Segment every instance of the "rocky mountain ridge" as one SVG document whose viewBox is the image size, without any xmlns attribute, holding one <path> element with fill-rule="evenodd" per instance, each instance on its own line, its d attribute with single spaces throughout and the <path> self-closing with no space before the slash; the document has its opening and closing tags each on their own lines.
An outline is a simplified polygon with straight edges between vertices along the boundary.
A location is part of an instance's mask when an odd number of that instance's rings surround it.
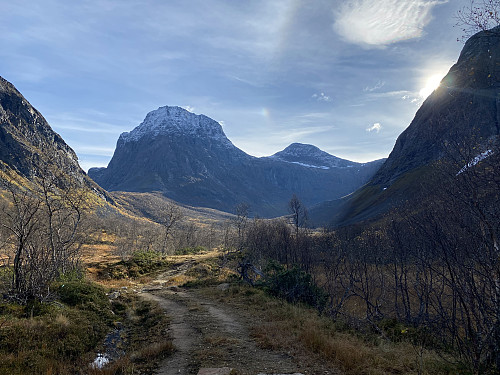
<svg viewBox="0 0 500 375">
<path fill-rule="evenodd" d="M 45 119 L 10 82 L 0 76 L 0 171 L 7 172 L 13 172 L 22 178 L 33 181 L 51 171 L 58 174 L 58 178 L 64 180 L 74 186 L 90 188 L 102 198 L 107 198 L 106 193 L 89 178 L 79 165 L 77 155 L 50 126 Z"/>
</svg>

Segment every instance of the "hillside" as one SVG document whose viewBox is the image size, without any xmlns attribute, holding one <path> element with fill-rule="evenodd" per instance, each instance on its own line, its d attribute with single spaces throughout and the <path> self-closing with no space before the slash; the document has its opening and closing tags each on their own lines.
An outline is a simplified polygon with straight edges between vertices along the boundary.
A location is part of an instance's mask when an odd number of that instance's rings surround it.
<svg viewBox="0 0 500 375">
<path fill-rule="evenodd" d="M 422 182 L 431 183 L 434 178 L 437 183 L 443 180 L 436 168 L 438 161 L 453 163 L 456 170 L 445 172 L 453 175 L 479 155 L 494 148 L 500 134 L 500 111 L 498 99 L 500 88 L 500 27 L 494 29 L 476 34 L 467 41 L 456 64 L 452 66 L 440 85 L 422 104 L 408 128 L 399 136 L 389 157 L 365 186 L 342 200 L 316 206 L 310 215 L 324 224 L 337 225 L 344 225 L 374 218 L 407 201 L 412 205 L 412 199 L 422 191 Z"/>
</svg>

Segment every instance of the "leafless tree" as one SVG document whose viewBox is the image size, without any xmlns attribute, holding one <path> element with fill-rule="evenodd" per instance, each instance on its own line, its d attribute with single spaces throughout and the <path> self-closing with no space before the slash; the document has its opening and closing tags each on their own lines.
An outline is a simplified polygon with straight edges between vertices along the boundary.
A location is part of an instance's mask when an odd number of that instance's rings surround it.
<svg viewBox="0 0 500 375">
<path fill-rule="evenodd" d="M 488 30 L 500 24 L 500 0 L 470 0 L 470 4 L 458 11 L 456 15 L 457 22 L 457 26 L 461 28 L 463 33 L 462 37 L 462 41 L 464 41 L 477 32 Z"/>
<path fill-rule="evenodd" d="M 161 252 L 166 253 L 167 251 L 169 238 L 172 236 L 173 230 L 175 227 L 183 219 L 184 215 L 182 208 L 172 202 L 163 201 L 156 209 L 157 221 L 164 229 L 163 239 L 161 247 Z"/>
<path fill-rule="evenodd" d="M 308 219 L 308 215 L 306 207 L 304 205 L 294 193 L 288 204 L 288 210 L 291 216 L 292 223 L 295 228 L 296 234 L 298 234 L 300 228 L 306 225 Z"/>
<path fill-rule="evenodd" d="M 59 276 L 73 269 L 77 266 L 81 242 L 79 237 L 81 225 L 88 207 L 87 191 L 77 185 L 70 182 L 58 172 L 50 171 L 36 178 L 29 188 L 23 187 L 15 177 L 2 180 L 2 189 L 7 192 L 7 203 L 3 205 L 1 212 L 1 225 L 9 234 L 8 241 L 3 250 L 12 257 L 13 274 L 10 295 L 21 302 L 36 298 L 42 300 L 50 296 L 50 284 Z"/>
</svg>

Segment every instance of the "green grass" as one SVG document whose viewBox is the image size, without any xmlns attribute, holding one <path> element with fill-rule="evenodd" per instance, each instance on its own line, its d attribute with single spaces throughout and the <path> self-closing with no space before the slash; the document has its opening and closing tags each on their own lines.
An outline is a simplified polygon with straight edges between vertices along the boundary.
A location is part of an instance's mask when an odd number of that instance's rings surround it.
<svg viewBox="0 0 500 375">
<path fill-rule="evenodd" d="M 201 246 L 196 246 L 194 247 L 187 247 L 179 249 L 178 248 L 175 252 L 175 255 L 191 255 L 198 254 L 204 252 L 208 251 L 207 250 L 205 247 Z"/>
<path fill-rule="evenodd" d="M 102 267 L 97 265 L 99 269 L 98 276 L 101 279 L 113 279 L 117 280 L 121 279 L 136 278 L 161 270 L 172 264 L 165 256 L 158 252 L 152 251 L 136 251 L 130 259 L 125 260 L 112 264 L 108 264 Z"/>
<path fill-rule="evenodd" d="M 111 302 L 102 286 L 82 279 L 78 280 L 71 278 L 67 281 L 60 281 L 53 285 L 57 299 L 48 303 L 33 301 L 25 305 L 20 305 L 6 301 L 0 301 L 0 375 L 43 374 L 139 374 L 150 373 L 158 360 L 172 353 L 174 348 L 167 334 L 168 320 L 163 311 L 157 304 L 140 300 L 137 296 L 123 292 L 121 296 Z M 104 338 L 119 324 L 126 328 L 122 331 L 127 333 L 124 339 L 126 354 L 103 369 L 95 369 L 89 368 L 98 349 L 102 350 Z"/>
<path fill-rule="evenodd" d="M 112 325 L 113 315 L 109 301 L 105 293 L 104 289 L 82 280 L 63 283 L 54 286 L 59 299 L 50 303 L 43 303 L 32 301 L 25 305 L 20 305 L 4 301 L 0 305 L 0 374 L 68 374 L 75 373 L 75 368 L 83 365 L 96 346 L 101 342 Z"/>
</svg>

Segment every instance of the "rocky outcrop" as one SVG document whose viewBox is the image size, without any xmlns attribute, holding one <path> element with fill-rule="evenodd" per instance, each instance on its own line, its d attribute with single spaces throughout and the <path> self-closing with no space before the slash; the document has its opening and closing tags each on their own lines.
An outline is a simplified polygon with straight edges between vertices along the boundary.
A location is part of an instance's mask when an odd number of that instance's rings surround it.
<svg viewBox="0 0 500 375">
<path fill-rule="evenodd" d="M 0 170 L 11 170 L 21 176 L 30 180 L 40 177 L 50 169 L 58 171 L 58 175 L 79 186 L 87 186 L 103 197 L 107 196 L 85 173 L 79 166 L 77 155 L 64 141 L 58 133 L 54 132 L 42 115 L 36 110 L 10 82 L 0 76 Z"/>
<path fill-rule="evenodd" d="M 394 148 L 386 162 L 374 177 L 371 183 L 389 185 L 406 172 L 427 164 L 444 156 L 446 144 L 474 137 L 477 141 L 500 135 L 500 129 L 500 27 L 487 31 L 481 32 L 468 39 L 457 62 L 443 79 L 439 87 L 430 95 L 417 112 L 414 119 L 409 126 L 398 138 Z"/>
</svg>

